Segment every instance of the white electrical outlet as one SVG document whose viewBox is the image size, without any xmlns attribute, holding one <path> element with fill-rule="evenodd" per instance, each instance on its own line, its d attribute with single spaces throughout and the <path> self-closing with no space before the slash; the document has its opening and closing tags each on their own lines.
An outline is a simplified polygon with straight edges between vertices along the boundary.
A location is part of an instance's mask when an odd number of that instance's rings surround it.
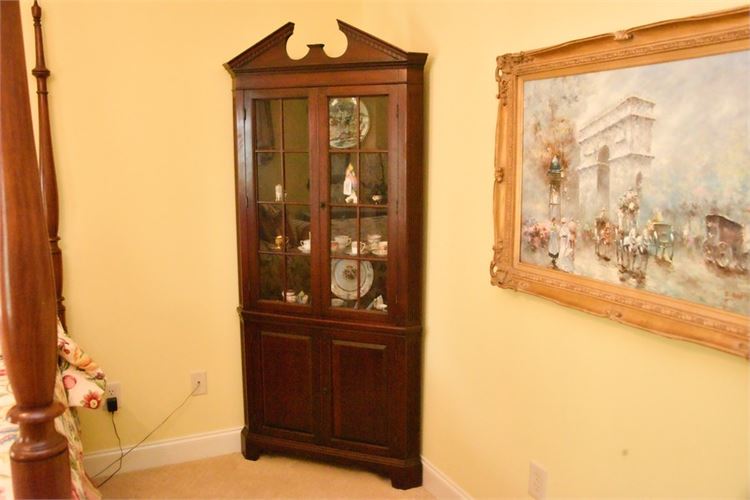
<svg viewBox="0 0 750 500">
<path fill-rule="evenodd" d="M 115 397 L 118 403 L 118 407 L 121 408 L 123 403 L 122 402 L 121 383 L 116 381 L 112 381 L 107 383 L 104 398 L 106 402 L 106 398 Z"/>
<path fill-rule="evenodd" d="M 530 464 L 529 474 L 528 493 L 536 500 L 542 500 L 546 499 L 547 491 L 547 471 L 539 464 L 532 461 Z"/>
<path fill-rule="evenodd" d="M 191 373 L 191 389 L 196 391 L 192 395 L 203 395 L 207 394 L 207 374 L 204 370 L 200 372 L 195 372 Z"/>
</svg>

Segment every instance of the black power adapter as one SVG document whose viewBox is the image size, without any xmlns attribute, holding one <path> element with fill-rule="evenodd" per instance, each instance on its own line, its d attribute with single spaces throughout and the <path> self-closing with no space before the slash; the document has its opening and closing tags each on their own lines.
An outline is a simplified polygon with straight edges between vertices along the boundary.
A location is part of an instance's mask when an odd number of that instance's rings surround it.
<svg viewBox="0 0 750 500">
<path fill-rule="evenodd" d="M 118 409 L 118 403 L 117 398 L 113 396 L 114 397 L 110 397 L 106 398 L 106 407 L 108 412 L 113 413 L 117 411 Z"/>
</svg>

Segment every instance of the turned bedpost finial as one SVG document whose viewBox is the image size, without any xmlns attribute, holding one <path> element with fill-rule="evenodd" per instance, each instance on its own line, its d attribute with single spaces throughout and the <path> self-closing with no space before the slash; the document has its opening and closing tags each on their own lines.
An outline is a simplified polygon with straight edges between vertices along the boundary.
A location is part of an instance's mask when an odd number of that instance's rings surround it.
<svg viewBox="0 0 750 500">
<path fill-rule="evenodd" d="M 41 182 L 43 203 L 46 219 L 50 249 L 52 255 L 57 304 L 57 314 L 64 328 L 66 328 L 65 308 L 62 292 L 63 273 L 61 251 L 59 245 L 59 204 L 55 164 L 52 145 L 49 112 L 47 81 L 50 74 L 45 62 L 42 27 L 41 22 L 42 9 L 36 0 L 31 8 L 34 21 L 34 27 L 36 54 L 36 64 L 32 71 L 32 75 L 36 78 L 37 87 L 39 135 L 39 167 Z"/>
<path fill-rule="evenodd" d="M 37 1 L 35 1 L 31 9 L 34 22 L 34 26 L 36 54 L 36 64 L 32 71 L 33 77 L 34 75 L 37 79 L 38 84 L 40 78 L 45 78 L 49 76 L 49 71 L 46 67 L 44 55 L 43 42 L 41 23 L 42 10 Z M 46 81 L 45 84 L 40 86 L 44 89 L 38 88 L 38 92 L 42 91 L 46 92 Z"/>
<path fill-rule="evenodd" d="M 32 14 L 34 21 L 35 25 L 39 24 L 40 23 L 42 10 L 37 1 L 35 0 L 33 5 L 32 8 Z"/>
</svg>

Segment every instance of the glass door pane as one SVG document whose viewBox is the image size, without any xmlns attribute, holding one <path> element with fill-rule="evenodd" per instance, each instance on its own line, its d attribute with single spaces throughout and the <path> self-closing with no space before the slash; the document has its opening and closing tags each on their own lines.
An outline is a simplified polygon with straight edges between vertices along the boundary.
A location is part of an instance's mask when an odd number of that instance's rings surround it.
<svg viewBox="0 0 750 500">
<path fill-rule="evenodd" d="M 362 130 L 361 137 L 361 148 L 365 150 L 374 151 L 388 151 L 388 96 L 367 96 L 360 99 L 360 115 L 361 129 L 363 124 L 367 130 Z"/>
<path fill-rule="evenodd" d="M 259 299 L 309 307 L 312 305 L 311 288 L 311 255 L 313 251 L 311 235 L 310 178 L 310 160 L 308 118 L 308 100 L 304 98 L 280 98 L 276 99 L 257 99 L 253 101 L 254 147 L 253 155 L 258 219 Z"/>
<path fill-rule="evenodd" d="M 388 157 L 388 153 L 360 153 L 361 188 L 362 202 L 377 205 L 386 205 L 388 202 L 388 166 L 387 168 Z"/>
<path fill-rule="evenodd" d="M 265 202 L 277 202 L 282 201 L 276 187 L 282 184 L 282 168 L 281 155 L 277 153 L 269 152 L 256 153 L 256 160 L 257 194 L 258 201 Z"/>
<path fill-rule="evenodd" d="M 387 313 L 388 301 L 387 297 L 388 195 L 389 112 L 388 96 L 345 96 L 328 98 L 328 158 L 330 218 L 329 225 L 331 238 L 330 250 L 331 308 L 358 310 L 382 314 Z"/>
<path fill-rule="evenodd" d="M 308 204 L 310 199 L 310 194 L 309 157 L 308 153 L 286 153 L 284 162 L 285 166 L 285 185 L 286 201 Z"/>
</svg>

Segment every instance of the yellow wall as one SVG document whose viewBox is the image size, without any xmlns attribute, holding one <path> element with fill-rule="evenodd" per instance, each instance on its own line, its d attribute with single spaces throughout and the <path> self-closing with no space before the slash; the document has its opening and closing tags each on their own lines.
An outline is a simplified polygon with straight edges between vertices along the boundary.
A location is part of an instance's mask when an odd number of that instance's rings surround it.
<svg viewBox="0 0 750 500">
<path fill-rule="evenodd" d="M 154 438 L 173 437 L 240 426 L 242 417 L 233 196 L 233 155 L 230 77 L 220 65 L 290 19 L 298 24 L 290 49 L 299 58 L 306 43 L 324 42 L 338 55 L 345 45 L 334 24 L 337 17 L 407 50 L 428 52 L 426 110 L 427 114 L 426 327 L 423 452 L 429 460 L 474 496 L 525 496 L 529 459 L 548 468 L 551 496 L 706 496 L 739 498 L 748 496 L 748 363 L 714 350 L 666 339 L 490 285 L 488 267 L 491 255 L 493 148 L 496 109 L 495 56 L 660 20 L 738 5 L 738 1 L 621 1 L 373 2 L 107 1 L 44 0 L 54 136 L 59 170 L 67 298 L 71 331 L 124 389 L 118 421 L 125 443 L 135 442 L 188 394 L 190 370 L 207 369 L 209 394 L 192 400 Z M 107 415 L 82 415 L 88 451 L 115 446 Z M 29 28 L 28 0 L 24 0 L 25 28 Z"/>
</svg>

